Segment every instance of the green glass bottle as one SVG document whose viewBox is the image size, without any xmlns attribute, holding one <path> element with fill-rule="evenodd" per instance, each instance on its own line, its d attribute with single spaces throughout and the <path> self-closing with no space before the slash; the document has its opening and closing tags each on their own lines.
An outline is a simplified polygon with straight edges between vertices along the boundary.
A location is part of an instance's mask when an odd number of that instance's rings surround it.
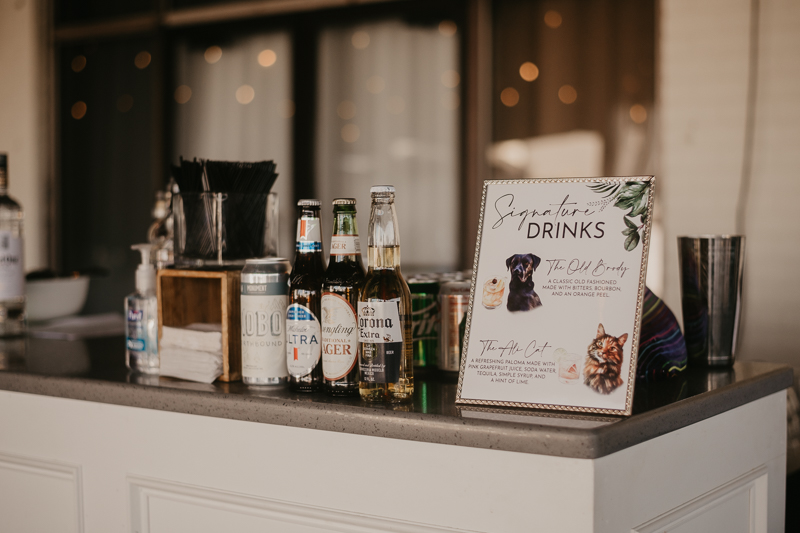
<svg viewBox="0 0 800 533">
<path fill-rule="evenodd" d="M 322 291 L 322 359 L 326 393 L 335 396 L 359 395 L 359 385 L 357 307 L 365 276 L 356 218 L 356 200 L 352 198 L 338 198 L 333 201 L 333 234 L 331 238 L 329 262 Z"/>
</svg>

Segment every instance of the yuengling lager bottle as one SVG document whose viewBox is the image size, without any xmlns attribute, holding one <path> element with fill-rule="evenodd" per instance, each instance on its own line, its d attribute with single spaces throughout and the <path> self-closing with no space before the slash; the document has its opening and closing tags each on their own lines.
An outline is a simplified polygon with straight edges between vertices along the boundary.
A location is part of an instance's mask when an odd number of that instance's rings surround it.
<svg viewBox="0 0 800 533">
<path fill-rule="evenodd" d="M 301 200 L 297 204 L 300 212 L 297 225 L 296 255 L 290 278 L 290 297 L 286 317 L 286 354 L 290 388 L 295 391 L 314 392 L 321 390 L 323 385 L 323 378 L 321 358 L 321 329 L 320 322 L 322 285 L 325 274 L 325 267 L 322 254 L 322 243 L 320 227 L 320 200 Z"/>
<path fill-rule="evenodd" d="M 333 200 L 333 234 L 331 238 L 329 262 L 323 286 L 322 303 L 322 359 L 326 393 L 336 396 L 358 395 L 359 389 L 358 346 L 359 345 L 356 308 L 358 304 L 360 291 L 364 284 L 365 274 L 361 256 L 361 250 L 356 220 L 356 200 L 352 198 L 338 198 Z"/>
<path fill-rule="evenodd" d="M 394 204 L 395 190 L 393 186 L 373 186 L 371 190 L 371 210 L 369 228 L 369 258 L 368 271 L 358 305 L 360 352 L 359 357 L 361 398 L 367 401 L 385 401 L 394 402 L 411 401 L 413 394 L 413 366 L 411 298 L 408 286 L 400 271 L 400 257 L 399 234 Z"/>
</svg>

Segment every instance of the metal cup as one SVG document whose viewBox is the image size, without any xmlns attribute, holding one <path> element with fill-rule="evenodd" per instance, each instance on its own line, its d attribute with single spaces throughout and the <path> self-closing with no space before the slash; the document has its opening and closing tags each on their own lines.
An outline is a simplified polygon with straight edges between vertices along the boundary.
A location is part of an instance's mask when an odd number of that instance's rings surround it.
<svg viewBox="0 0 800 533">
<path fill-rule="evenodd" d="M 741 307 L 744 254 L 744 236 L 683 236 L 678 239 L 684 333 L 690 364 L 701 366 L 727 366 L 733 364 L 737 343 Z"/>
</svg>

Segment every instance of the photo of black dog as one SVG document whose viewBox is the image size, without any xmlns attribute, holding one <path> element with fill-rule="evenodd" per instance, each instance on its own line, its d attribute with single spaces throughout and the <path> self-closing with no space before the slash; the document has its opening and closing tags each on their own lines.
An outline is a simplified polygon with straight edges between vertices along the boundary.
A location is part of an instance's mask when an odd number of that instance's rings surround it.
<svg viewBox="0 0 800 533">
<path fill-rule="evenodd" d="M 531 254 L 514 254 L 506 260 L 506 265 L 511 274 L 511 278 L 508 288 L 507 310 L 512 311 L 527 311 L 543 305 L 538 295 L 534 290 L 533 273 L 539 265 L 541 260 L 538 256 Z"/>
</svg>

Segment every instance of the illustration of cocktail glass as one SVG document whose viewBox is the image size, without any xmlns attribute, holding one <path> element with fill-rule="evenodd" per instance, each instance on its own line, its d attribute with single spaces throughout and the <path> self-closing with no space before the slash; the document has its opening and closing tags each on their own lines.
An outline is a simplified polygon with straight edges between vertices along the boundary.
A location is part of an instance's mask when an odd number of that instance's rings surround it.
<svg viewBox="0 0 800 533">
<path fill-rule="evenodd" d="M 482 296 L 482 304 L 489 309 L 493 309 L 501 305 L 505 287 L 505 280 L 500 277 L 489 278 L 484 284 Z"/>
<path fill-rule="evenodd" d="M 561 383 L 569 384 L 578 383 L 580 376 L 581 358 L 579 355 L 568 353 L 563 353 L 558 360 L 558 378 Z"/>
</svg>

